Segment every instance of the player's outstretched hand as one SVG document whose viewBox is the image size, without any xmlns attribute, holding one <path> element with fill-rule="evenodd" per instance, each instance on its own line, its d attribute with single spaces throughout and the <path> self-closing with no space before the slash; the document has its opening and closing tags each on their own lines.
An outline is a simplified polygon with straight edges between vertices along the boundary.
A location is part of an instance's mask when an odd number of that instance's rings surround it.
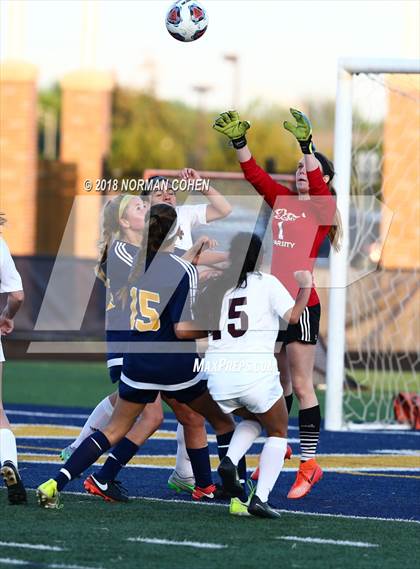
<svg viewBox="0 0 420 569">
<path fill-rule="evenodd" d="M 201 177 L 197 171 L 191 168 L 183 168 L 179 173 L 179 177 L 182 179 L 186 179 L 199 180 L 201 179 Z"/>
<path fill-rule="evenodd" d="M 290 108 L 290 111 L 296 122 L 296 125 L 286 120 L 283 124 L 284 128 L 293 134 L 299 143 L 304 154 L 312 154 L 315 149 L 312 140 L 312 126 L 308 117 L 300 111 L 296 109 Z"/>
<path fill-rule="evenodd" d="M 302 271 L 298 271 L 294 272 L 294 275 L 297 282 L 300 288 L 312 288 L 313 284 L 313 277 L 311 272 L 307 270 L 300 270 Z"/>
<path fill-rule="evenodd" d="M 246 132 L 250 127 L 251 125 L 249 121 L 241 121 L 238 112 L 233 110 L 221 113 L 214 122 L 213 127 L 214 129 L 228 137 L 232 142 L 234 148 L 238 149 L 243 148 L 247 144 L 245 136 Z"/>
</svg>

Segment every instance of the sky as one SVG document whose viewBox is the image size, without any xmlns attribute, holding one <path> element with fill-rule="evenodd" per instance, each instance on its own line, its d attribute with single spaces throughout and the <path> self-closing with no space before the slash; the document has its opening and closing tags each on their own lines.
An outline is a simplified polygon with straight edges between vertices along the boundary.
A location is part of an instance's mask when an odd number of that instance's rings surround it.
<svg viewBox="0 0 420 569">
<path fill-rule="evenodd" d="M 12 57 L 22 58 L 35 64 L 39 70 L 39 85 L 44 87 L 56 82 L 68 72 L 94 64 L 99 69 L 111 71 L 119 84 L 146 88 L 155 74 L 157 95 L 197 105 L 197 95 L 192 88 L 197 85 L 209 86 L 210 90 L 204 103 L 208 107 L 231 108 L 233 96 L 232 66 L 222 59 L 224 54 L 233 53 L 239 56 L 240 90 L 235 99 L 239 109 L 259 100 L 265 103 L 275 102 L 295 106 L 302 100 L 333 99 L 335 94 L 337 61 L 340 57 L 389 58 L 420 58 L 419 7 L 417 0 L 205 0 L 201 2 L 209 14 L 209 26 L 205 35 L 194 43 L 184 44 L 172 38 L 165 29 L 164 17 L 172 2 L 165 0 L 71 0 L 1 0 L 1 60 Z"/>
</svg>

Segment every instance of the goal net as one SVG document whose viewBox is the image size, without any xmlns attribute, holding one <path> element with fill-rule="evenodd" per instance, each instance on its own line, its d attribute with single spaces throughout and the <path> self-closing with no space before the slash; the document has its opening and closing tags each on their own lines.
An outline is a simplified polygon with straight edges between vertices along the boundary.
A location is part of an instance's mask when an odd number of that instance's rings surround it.
<svg viewBox="0 0 420 569">
<path fill-rule="evenodd" d="M 344 216 L 346 237 L 343 252 L 332 256 L 328 327 L 327 430 L 357 427 L 399 427 L 394 417 L 393 401 L 399 392 L 420 392 L 419 357 L 420 333 L 419 315 L 420 301 L 420 284 L 418 271 L 420 262 L 420 85 L 420 62 L 384 62 L 368 63 L 343 61 L 339 71 L 339 87 L 337 98 L 335 144 L 338 202 Z"/>
</svg>

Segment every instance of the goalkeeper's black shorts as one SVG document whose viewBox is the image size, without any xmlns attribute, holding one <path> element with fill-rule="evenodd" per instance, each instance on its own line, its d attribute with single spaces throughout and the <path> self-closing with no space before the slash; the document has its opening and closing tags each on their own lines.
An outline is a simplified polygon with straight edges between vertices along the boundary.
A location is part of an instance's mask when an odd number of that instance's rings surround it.
<svg viewBox="0 0 420 569">
<path fill-rule="evenodd" d="M 277 342 L 288 344 L 296 341 L 307 344 L 316 344 L 318 339 L 321 310 L 319 302 L 318 304 L 311 306 L 305 308 L 297 324 L 289 324 L 286 329 L 280 329 L 277 338 Z"/>
</svg>

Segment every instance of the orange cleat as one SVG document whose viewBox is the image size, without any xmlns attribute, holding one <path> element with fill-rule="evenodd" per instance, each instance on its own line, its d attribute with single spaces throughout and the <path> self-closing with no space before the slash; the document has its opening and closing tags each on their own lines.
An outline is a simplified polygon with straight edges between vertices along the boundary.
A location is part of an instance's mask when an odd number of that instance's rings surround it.
<svg viewBox="0 0 420 569">
<path fill-rule="evenodd" d="M 323 471 L 316 462 L 315 459 L 311 459 L 300 463 L 300 467 L 297 473 L 296 479 L 289 492 L 286 498 L 293 499 L 300 499 L 307 495 L 315 484 L 323 477 Z"/>
<path fill-rule="evenodd" d="M 94 475 L 90 475 L 83 483 L 85 490 L 90 494 L 99 496 L 108 502 L 127 502 L 129 498 L 126 490 L 119 481 L 115 480 L 114 481 L 102 482 L 96 479 Z"/>
<path fill-rule="evenodd" d="M 209 499 L 211 500 L 215 498 L 215 493 L 217 489 L 215 484 L 212 484 L 208 486 L 204 488 L 203 488 L 196 486 L 193 491 L 192 494 L 192 499 L 198 501 L 204 499 Z"/>
<path fill-rule="evenodd" d="M 290 460 L 292 456 L 293 452 L 291 446 L 287 444 L 287 448 L 284 456 L 284 460 Z M 251 475 L 251 480 L 256 481 L 258 481 L 259 473 L 259 467 L 257 467 Z"/>
</svg>

